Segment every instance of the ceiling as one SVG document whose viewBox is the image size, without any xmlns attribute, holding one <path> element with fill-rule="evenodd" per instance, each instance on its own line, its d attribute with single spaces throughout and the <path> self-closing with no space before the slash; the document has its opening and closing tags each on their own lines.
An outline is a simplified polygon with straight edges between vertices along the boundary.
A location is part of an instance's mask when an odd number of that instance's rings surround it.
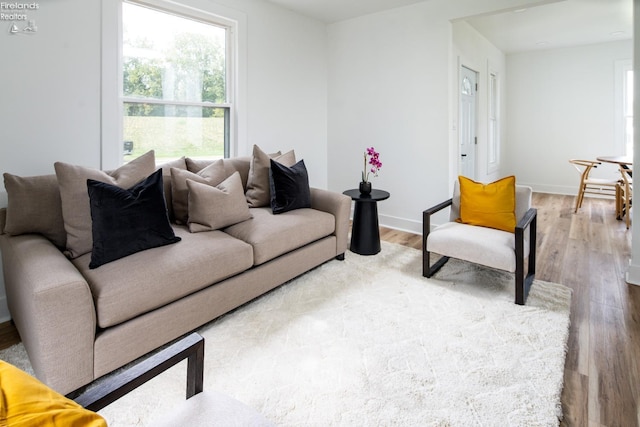
<svg viewBox="0 0 640 427">
<path fill-rule="evenodd" d="M 567 0 L 549 4 L 493 15 L 465 19 L 468 23 L 504 52 L 508 54 L 518 52 L 541 49 L 548 49 L 629 39 L 633 38 L 633 0 Z"/>
<path fill-rule="evenodd" d="M 345 20 L 390 9 L 406 6 L 413 4 L 420 3 L 427 0 L 267 0 L 285 8 L 299 13 L 308 16 L 315 18 L 328 24 Z"/>
<path fill-rule="evenodd" d="M 547 49 L 627 39 L 633 38 L 633 0 L 561 0 L 542 5 L 503 13 L 466 18 L 465 20 L 505 53 L 511 53 L 541 49 Z M 406 6 L 428 0 L 268 0 L 271 2 L 298 13 L 312 17 L 328 24 L 390 9 Z"/>
</svg>

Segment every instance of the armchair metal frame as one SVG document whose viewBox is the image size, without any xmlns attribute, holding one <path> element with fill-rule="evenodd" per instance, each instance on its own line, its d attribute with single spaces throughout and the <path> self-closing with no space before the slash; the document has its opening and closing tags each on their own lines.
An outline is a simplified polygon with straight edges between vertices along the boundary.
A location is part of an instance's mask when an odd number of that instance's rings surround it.
<svg viewBox="0 0 640 427">
<path fill-rule="evenodd" d="M 186 399 L 188 399 L 203 391 L 204 365 L 204 338 L 196 333 L 192 333 L 164 349 L 150 356 L 143 356 L 144 360 L 123 370 L 97 380 L 92 383 L 70 393 L 66 396 L 92 412 L 98 411 L 142 385 L 183 360 L 188 359 L 187 372 Z"/>
<path fill-rule="evenodd" d="M 535 208 L 530 208 L 516 225 L 514 236 L 515 240 L 515 256 L 516 260 L 515 283 L 515 304 L 524 305 L 535 277 L 536 247 L 537 211 Z M 452 205 L 453 199 L 448 200 L 423 211 L 423 276 L 430 278 L 443 267 L 442 266 L 451 258 L 448 256 L 443 256 L 435 262 L 433 266 L 430 265 L 430 253 L 427 249 L 427 239 L 431 231 L 431 216 L 440 211 Z M 527 272 L 525 273 L 524 245 L 525 241 L 524 237 L 527 226 L 529 229 L 529 251 Z"/>
</svg>

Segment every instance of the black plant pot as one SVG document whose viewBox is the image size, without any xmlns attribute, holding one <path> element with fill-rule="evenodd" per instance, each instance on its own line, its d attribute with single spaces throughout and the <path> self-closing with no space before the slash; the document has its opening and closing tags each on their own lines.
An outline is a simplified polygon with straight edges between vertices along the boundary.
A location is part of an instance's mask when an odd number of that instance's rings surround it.
<svg viewBox="0 0 640 427">
<path fill-rule="evenodd" d="M 359 190 L 361 194 L 365 195 L 369 195 L 371 192 L 372 187 L 371 186 L 371 182 L 360 182 L 359 186 Z"/>
</svg>

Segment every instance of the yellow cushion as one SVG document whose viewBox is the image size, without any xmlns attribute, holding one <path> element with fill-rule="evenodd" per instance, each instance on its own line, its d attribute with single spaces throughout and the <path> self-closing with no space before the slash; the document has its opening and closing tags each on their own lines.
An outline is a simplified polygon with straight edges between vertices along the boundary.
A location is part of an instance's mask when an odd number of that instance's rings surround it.
<svg viewBox="0 0 640 427">
<path fill-rule="evenodd" d="M 0 426 L 33 426 L 106 427 L 107 423 L 101 416 L 94 412 L 85 409 L 80 405 L 56 392 L 28 374 L 8 363 L 0 360 Z"/>
<path fill-rule="evenodd" d="M 515 176 L 506 177 L 489 184 L 480 183 L 459 175 L 460 191 L 460 217 L 458 221 L 467 224 L 492 228 L 514 233 L 516 224 L 515 207 Z"/>
</svg>

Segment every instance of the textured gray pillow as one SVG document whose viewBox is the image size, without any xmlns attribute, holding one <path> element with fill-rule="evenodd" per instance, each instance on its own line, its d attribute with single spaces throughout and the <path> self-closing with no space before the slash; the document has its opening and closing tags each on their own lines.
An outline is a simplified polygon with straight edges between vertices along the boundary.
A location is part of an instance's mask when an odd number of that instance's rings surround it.
<svg viewBox="0 0 640 427">
<path fill-rule="evenodd" d="M 4 172 L 4 183 L 8 199 L 5 228 L 4 232 L 10 235 L 18 235 L 30 233 L 40 233 L 60 248 L 64 248 L 66 243 L 66 233 L 64 225 L 60 195 L 57 178 L 55 174 L 29 177 L 21 177 Z"/>
<path fill-rule="evenodd" d="M 187 180 L 189 191 L 189 216 L 188 223 L 189 229 L 192 233 L 197 232 L 217 230 L 252 218 L 250 211 L 245 198 L 240 174 L 236 172 L 215 187 L 191 180 Z"/>
<path fill-rule="evenodd" d="M 155 158 L 154 151 L 150 151 L 113 171 L 107 172 L 81 166 L 76 166 L 57 161 L 54 165 L 59 186 L 62 205 L 62 211 L 65 229 L 67 233 L 66 253 L 71 259 L 92 251 L 92 226 L 89 196 L 87 186 L 87 180 L 91 179 L 125 188 L 131 187 L 151 175 L 155 170 Z"/>
<path fill-rule="evenodd" d="M 288 167 L 292 166 L 296 163 L 295 156 L 295 152 L 292 150 L 281 155 L 271 157 L 262 150 L 257 145 L 253 145 L 253 155 L 251 160 L 246 192 L 246 200 L 250 207 L 259 207 L 270 206 L 271 197 L 270 192 L 270 180 L 269 176 L 270 166 L 270 159 L 272 158 L 276 161 Z"/>
<path fill-rule="evenodd" d="M 187 224 L 189 213 L 188 202 L 189 204 L 188 193 L 187 179 L 211 186 L 215 186 L 221 182 L 226 178 L 224 167 L 223 160 L 218 160 L 196 173 L 185 170 L 175 168 L 171 168 L 171 184 L 173 211 L 175 218 L 175 222 L 179 224 Z"/>
<path fill-rule="evenodd" d="M 240 156 L 238 157 L 234 157 L 222 159 L 224 165 L 225 177 L 231 176 L 235 171 L 239 172 L 243 183 L 243 187 L 246 189 L 251 159 L 251 156 Z M 212 164 L 215 160 L 207 160 L 193 159 L 186 157 L 186 162 L 187 170 L 194 173 L 197 173 L 206 167 Z M 269 156 L 281 155 L 279 153 Z"/>
<path fill-rule="evenodd" d="M 157 167 L 162 169 L 163 183 L 164 195 L 170 220 L 173 221 L 175 220 L 175 216 L 173 210 L 172 196 L 171 183 L 171 168 L 183 169 L 183 170 L 187 169 L 186 161 L 185 157 L 181 157 L 181 158 L 167 162 Z"/>
</svg>

